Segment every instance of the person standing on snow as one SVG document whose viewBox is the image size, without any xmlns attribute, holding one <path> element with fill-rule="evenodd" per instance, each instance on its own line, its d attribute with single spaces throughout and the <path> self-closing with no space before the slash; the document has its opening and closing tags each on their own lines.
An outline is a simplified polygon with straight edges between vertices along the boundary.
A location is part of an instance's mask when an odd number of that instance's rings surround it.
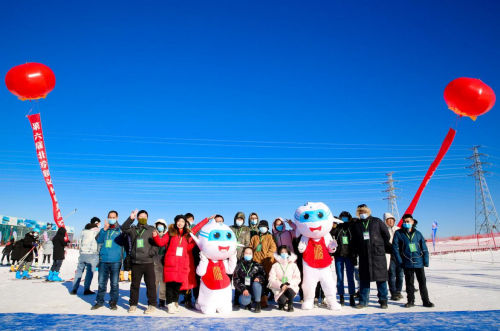
<svg viewBox="0 0 500 331">
<path fill-rule="evenodd" d="M 403 284 L 404 275 L 403 270 L 400 265 L 396 261 L 393 253 L 391 250 L 391 254 L 386 254 L 387 263 L 389 268 L 388 270 L 389 274 L 389 290 L 391 294 L 391 300 L 398 301 L 402 299 L 403 297 L 401 293 Z M 396 231 L 400 229 L 399 227 L 395 225 L 395 219 L 393 215 L 389 213 L 384 213 L 383 218 L 388 228 L 390 236 L 390 242 L 392 246 L 394 236 Z"/>
<path fill-rule="evenodd" d="M 29 270 L 32 264 L 34 257 L 35 253 L 34 251 L 38 245 L 38 240 L 40 229 L 34 229 L 33 231 L 26 234 L 21 248 L 20 255 L 20 260 L 24 258 L 24 260 L 20 262 L 17 268 L 16 277 L 18 279 L 30 279 Z"/>
<path fill-rule="evenodd" d="M 51 257 L 53 253 L 53 244 L 51 240 L 47 240 L 47 241 L 43 246 L 43 260 L 42 265 L 46 266 L 45 265 L 45 264 L 47 260 L 47 268 L 50 266 L 51 262 Z"/>
<path fill-rule="evenodd" d="M 148 218 L 148 213 L 144 210 L 139 211 L 135 210 L 125 222 L 122 227 L 122 231 L 130 236 L 132 241 L 131 258 L 132 281 L 130 288 L 129 313 L 136 313 L 139 297 L 139 293 L 141 281 L 143 277 L 146 284 L 147 295 L 148 299 L 148 307 L 144 313 L 147 314 L 152 314 L 155 312 L 157 303 L 156 298 L 155 275 L 154 260 L 158 252 L 158 248 L 154 243 L 152 234 L 156 231 L 155 227 L 147 224 Z M 137 216 L 138 225 L 132 225 Z"/>
<path fill-rule="evenodd" d="M 237 212 L 234 218 L 234 225 L 229 227 L 235 235 L 238 244 L 243 246 L 237 246 L 237 255 L 238 259 L 241 258 L 243 249 L 244 247 L 248 247 L 250 245 L 251 233 L 250 228 L 244 225 L 245 218 L 245 214 L 242 212 Z M 239 306 L 239 298 L 241 294 L 237 288 L 235 288 L 234 296 L 233 301 L 233 306 Z M 232 280 L 232 275 L 228 275 L 231 280 Z"/>
<path fill-rule="evenodd" d="M 63 227 L 60 228 L 59 227 L 56 234 L 52 240 L 54 248 L 53 249 L 53 263 L 51 268 L 49 272 L 48 281 L 55 281 L 62 282 L 63 280 L 59 277 L 60 269 L 65 258 L 65 247 L 71 243 L 65 240 L 66 229 Z"/>
<path fill-rule="evenodd" d="M 273 229 L 272 233 L 277 247 L 282 246 L 287 246 L 291 251 L 293 248 L 293 241 L 295 238 L 296 226 L 291 220 L 287 219 L 286 222 L 291 228 L 291 230 L 286 230 L 283 218 L 277 217 L 273 223 Z"/>
<path fill-rule="evenodd" d="M 86 273 L 84 285 L 84 295 L 91 295 L 96 293 L 92 291 L 91 292 L 90 287 L 96 267 L 99 261 L 97 238 L 99 231 L 97 224 L 93 223 L 88 223 L 82 232 L 80 237 L 78 240 L 78 245 L 80 248 L 80 255 L 78 260 L 77 269 L 74 279 L 72 291 L 69 294 L 76 295 L 78 290 L 84 269 L 86 269 Z"/>
<path fill-rule="evenodd" d="M 376 282 L 380 307 L 387 310 L 388 292 L 387 288 L 388 274 L 387 262 L 385 254 L 391 251 L 390 239 L 390 235 L 386 225 L 378 218 L 372 216 L 370 208 L 367 205 L 363 204 L 358 206 L 356 213 L 360 220 L 352 226 L 354 243 L 353 247 L 355 253 L 359 258 L 360 290 L 360 296 L 359 303 L 355 308 L 362 309 L 367 307 L 369 302 L 370 282 Z"/>
<path fill-rule="evenodd" d="M 109 302 L 111 310 L 117 310 L 117 303 L 119 295 L 119 274 L 120 268 L 123 258 L 123 249 L 125 238 L 118 223 L 118 214 L 115 210 L 108 213 L 108 218 L 105 222 L 104 228 L 100 230 L 96 241 L 101 247 L 99 254 L 99 261 L 98 280 L 99 284 L 98 291 L 96 298 L 96 303 L 90 310 L 96 310 L 104 306 L 104 300 L 107 289 L 107 283 L 110 282 L 110 300 Z"/>
<path fill-rule="evenodd" d="M 7 264 L 10 264 L 10 255 L 14 247 L 14 238 L 11 238 L 11 239 L 6 245 L 3 250 L 2 254 L 1 265 L 5 265 L 3 263 L 5 256 L 7 259 Z"/>
<path fill-rule="evenodd" d="M 166 251 L 164 247 L 159 247 L 158 253 L 155 258 L 154 262 L 155 270 L 155 279 L 156 289 L 159 293 L 159 301 L 158 308 L 166 308 L 166 284 L 163 279 L 164 259 Z M 167 227 L 166 221 L 163 219 L 158 219 L 155 224 L 156 229 L 160 238 L 166 233 Z"/>
<path fill-rule="evenodd" d="M 414 278 L 416 277 L 419 284 L 421 298 L 425 307 L 431 308 L 435 306 L 429 299 L 424 268 L 429 266 L 429 254 L 425 239 L 421 233 L 416 230 L 416 221 L 410 213 L 403 216 L 403 228 L 396 231 L 393 242 L 393 250 L 394 256 L 398 264 L 402 267 L 404 271 L 407 294 L 408 301 L 405 305 L 406 308 L 414 307 L 415 295 Z"/>
</svg>

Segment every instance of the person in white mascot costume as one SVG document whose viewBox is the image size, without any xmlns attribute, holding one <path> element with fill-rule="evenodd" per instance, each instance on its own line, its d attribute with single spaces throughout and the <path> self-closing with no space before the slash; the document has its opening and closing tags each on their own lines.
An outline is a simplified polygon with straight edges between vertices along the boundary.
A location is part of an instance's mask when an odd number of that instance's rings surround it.
<svg viewBox="0 0 500 331">
<path fill-rule="evenodd" d="M 200 248 L 200 262 L 195 272 L 201 277 L 201 281 L 199 295 L 196 305 L 196 309 L 200 310 L 203 314 L 228 313 L 232 311 L 232 295 L 231 282 L 227 274 L 233 274 L 237 261 L 236 253 L 237 243 L 236 238 L 233 232 L 227 225 L 212 220 L 201 229 L 198 238 L 191 233 L 192 237 Z"/>
<path fill-rule="evenodd" d="M 337 241 L 330 236 L 330 231 L 334 222 L 339 223 L 343 221 L 334 218 L 330 210 L 325 204 L 309 202 L 297 209 L 295 213 L 295 222 L 297 226 L 297 235 L 301 234 L 302 237 L 298 247 L 299 252 L 303 254 L 303 274 L 302 287 L 304 295 L 304 300 L 301 309 L 308 310 L 314 308 L 314 304 L 315 290 L 318 282 L 320 282 L 328 303 L 328 308 L 332 310 L 340 310 L 341 306 L 336 299 L 336 283 L 330 268 L 332 262 L 332 258 L 329 253 L 334 253 L 337 246 Z"/>
</svg>

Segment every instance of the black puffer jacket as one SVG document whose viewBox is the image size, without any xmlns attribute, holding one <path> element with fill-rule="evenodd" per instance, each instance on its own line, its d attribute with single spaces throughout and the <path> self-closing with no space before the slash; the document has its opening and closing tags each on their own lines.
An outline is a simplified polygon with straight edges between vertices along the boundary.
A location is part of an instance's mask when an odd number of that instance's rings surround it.
<svg viewBox="0 0 500 331">
<path fill-rule="evenodd" d="M 156 228 L 150 225 L 131 225 L 134 221 L 129 217 L 121 227 L 123 233 L 131 237 L 131 242 L 132 246 L 131 253 L 131 260 L 133 264 L 141 264 L 154 263 L 155 258 L 158 253 L 158 246 L 156 246 L 152 238 L 153 233 Z M 137 245 L 137 240 L 139 237 L 143 239 L 143 247 L 138 249 Z"/>
<path fill-rule="evenodd" d="M 21 254 L 23 247 L 24 243 L 24 239 L 21 239 L 16 242 L 15 242 L 13 250 L 11 254 L 11 258 L 13 261 L 17 261 L 21 259 Z"/>
<path fill-rule="evenodd" d="M 32 233 L 27 233 L 23 241 L 23 245 L 20 252 L 20 259 L 24 257 L 27 253 L 28 254 L 25 259 L 26 262 L 32 262 L 33 260 L 34 252 L 33 248 L 35 243 L 36 243 L 36 240 Z"/>
<path fill-rule="evenodd" d="M 351 222 L 338 224 L 336 228 L 332 229 L 330 232 L 331 236 L 337 241 L 338 246 L 336 250 L 333 254 L 334 257 L 345 257 L 351 259 L 354 264 L 356 260 L 356 256 L 354 252 L 353 244 L 353 234 L 351 228 L 354 224 L 352 221 Z M 347 244 L 344 244 L 343 237 L 347 237 Z"/>
<path fill-rule="evenodd" d="M 235 289 L 241 292 L 246 290 L 250 290 L 255 278 L 258 278 L 263 287 L 267 285 L 267 276 L 265 271 L 261 264 L 254 261 L 246 261 L 242 256 L 235 269 L 233 276 L 233 282 Z M 251 277 L 251 282 L 250 286 L 245 286 L 245 277 Z"/>
<path fill-rule="evenodd" d="M 388 281 L 388 273 L 386 253 L 392 253 L 392 246 L 390 243 L 390 235 L 386 224 L 378 218 L 370 216 L 365 220 L 358 220 L 351 228 L 353 236 L 353 251 L 359 258 L 359 273 L 361 281 L 367 281 L 371 282 L 376 281 L 383 282 Z M 369 239 L 365 241 L 363 234 L 365 231 L 369 231 Z"/>
<path fill-rule="evenodd" d="M 57 232 L 55 236 L 54 236 L 52 240 L 53 244 L 53 260 L 64 260 L 65 258 L 65 250 L 64 252 L 65 247 L 70 243 L 66 241 L 65 240 L 66 228 L 62 227 L 57 230 Z"/>
</svg>

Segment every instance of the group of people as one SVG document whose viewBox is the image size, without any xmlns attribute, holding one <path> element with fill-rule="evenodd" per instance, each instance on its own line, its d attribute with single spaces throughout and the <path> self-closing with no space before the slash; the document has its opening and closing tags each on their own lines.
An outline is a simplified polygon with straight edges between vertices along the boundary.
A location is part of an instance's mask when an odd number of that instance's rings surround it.
<svg viewBox="0 0 500 331">
<path fill-rule="evenodd" d="M 344 283 L 347 277 L 349 305 L 359 309 L 367 308 L 369 301 L 370 283 L 376 282 L 378 301 L 382 309 L 388 308 L 389 292 L 391 300 L 398 301 L 402 299 L 403 277 L 406 283 L 407 301 L 405 307 L 409 308 L 415 306 L 415 294 L 414 279 L 416 274 L 424 307 L 433 307 L 428 295 L 424 267 L 429 267 L 429 254 L 424 237 L 416 228 L 417 222 L 410 214 L 403 215 L 403 228 L 397 228 L 395 217 L 388 213 L 384 214 L 383 220 L 372 216 L 369 206 L 359 205 L 354 218 L 346 210 L 340 214 L 329 231 L 327 244 L 320 240 L 303 238 L 295 222 L 277 217 L 270 226 L 266 220 L 260 220 L 257 213 L 251 213 L 247 220 L 244 213 L 238 211 L 229 230 L 216 232 L 214 240 L 223 239 L 236 239 L 235 266 L 228 275 L 234 289 L 233 305 L 258 313 L 272 302 L 276 302 L 277 309 L 294 312 L 293 299 L 298 295 L 301 301 L 309 301 L 309 297 L 304 298 L 304 289 L 313 287 L 314 305 L 344 306 L 346 297 Z M 207 258 L 197 245 L 196 235 L 208 238 L 213 235 L 200 230 L 212 220 L 216 223 L 225 223 L 222 215 L 214 215 L 204 219 L 195 226 L 193 214 L 177 215 L 169 226 L 163 218 L 150 223 L 148 212 L 135 210 L 121 226 L 118 221 L 118 212 L 110 210 L 102 228 L 100 219 L 94 218 L 85 227 L 79 239 L 80 255 L 71 293 L 76 295 L 85 269 L 84 295 L 95 294 L 90 288 L 93 274 L 98 266 L 98 291 L 92 311 L 104 307 L 108 281 L 110 282 L 110 310 L 117 310 L 119 281 L 123 278 L 123 271 L 128 271 L 131 276 L 129 314 L 137 311 L 141 280 L 145 281 L 148 307 L 143 313 L 150 314 L 155 313 L 156 307 L 165 308 L 169 314 L 178 313 L 180 293 L 184 295 L 183 302 L 186 308 L 199 308 L 200 282 L 210 287 L 214 279 L 219 281 L 215 286 L 220 286 L 225 279 L 216 273 L 228 269 Z M 324 291 L 318 279 L 303 271 L 312 267 L 336 275 L 336 290 L 339 300 Z M 52 239 L 54 246 L 54 262 L 49 278 L 56 280 L 64 256 L 56 255 L 56 250 L 64 245 L 57 237 L 59 233 Z M 23 244 L 27 249 L 38 242 L 36 232 L 26 235 Z M 210 264 L 214 274 L 208 277 L 204 274 Z M 311 242 L 313 250 L 308 249 L 307 239 Z M 321 247 L 328 247 L 328 252 L 323 251 Z M 218 246 L 221 251 L 229 248 Z"/>
</svg>

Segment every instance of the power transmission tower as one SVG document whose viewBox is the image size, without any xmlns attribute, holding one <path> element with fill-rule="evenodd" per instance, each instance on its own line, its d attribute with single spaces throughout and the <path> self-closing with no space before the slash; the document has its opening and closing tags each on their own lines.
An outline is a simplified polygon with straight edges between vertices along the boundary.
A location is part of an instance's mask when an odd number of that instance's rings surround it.
<svg viewBox="0 0 500 331">
<path fill-rule="evenodd" d="M 488 188 L 484 174 L 490 174 L 490 172 L 483 170 L 483 166 L 489 166 L 491 163 L 482 162 L 480 158 L 482 156 L 487 157 L 488 155 L 477 152 L 480 146 L 475 146 L 470 149 L 473 151 L 473 156 L 466 158 L 473 162 L 471 166 L 467 167 L 474 171 L 469 175 L 475 178 L 475 234 L 492 233 L 495 228 L 498 232 L 498 228 L 500 225 L 498 215 Z"/>
<path fill-rule="evenodd" d="M 395 181 L 392 176 L 394 172 L 392 172 L 385 175 L 388 176 L 388 180 L 382 184 L 388 184 L 388 189 L 383 191 L 381 191 L 387 193 L 387 197 L 383 199 L 388 201 L 388 212 L 392 214 L 395 218 L 397 223 L 400 219 L 396 200 L 400 197 L 395 194 L 395 191 L 400 189 L 394 187 L 394 183 L 398 183 L 400 181 Z"/>
</svg>

